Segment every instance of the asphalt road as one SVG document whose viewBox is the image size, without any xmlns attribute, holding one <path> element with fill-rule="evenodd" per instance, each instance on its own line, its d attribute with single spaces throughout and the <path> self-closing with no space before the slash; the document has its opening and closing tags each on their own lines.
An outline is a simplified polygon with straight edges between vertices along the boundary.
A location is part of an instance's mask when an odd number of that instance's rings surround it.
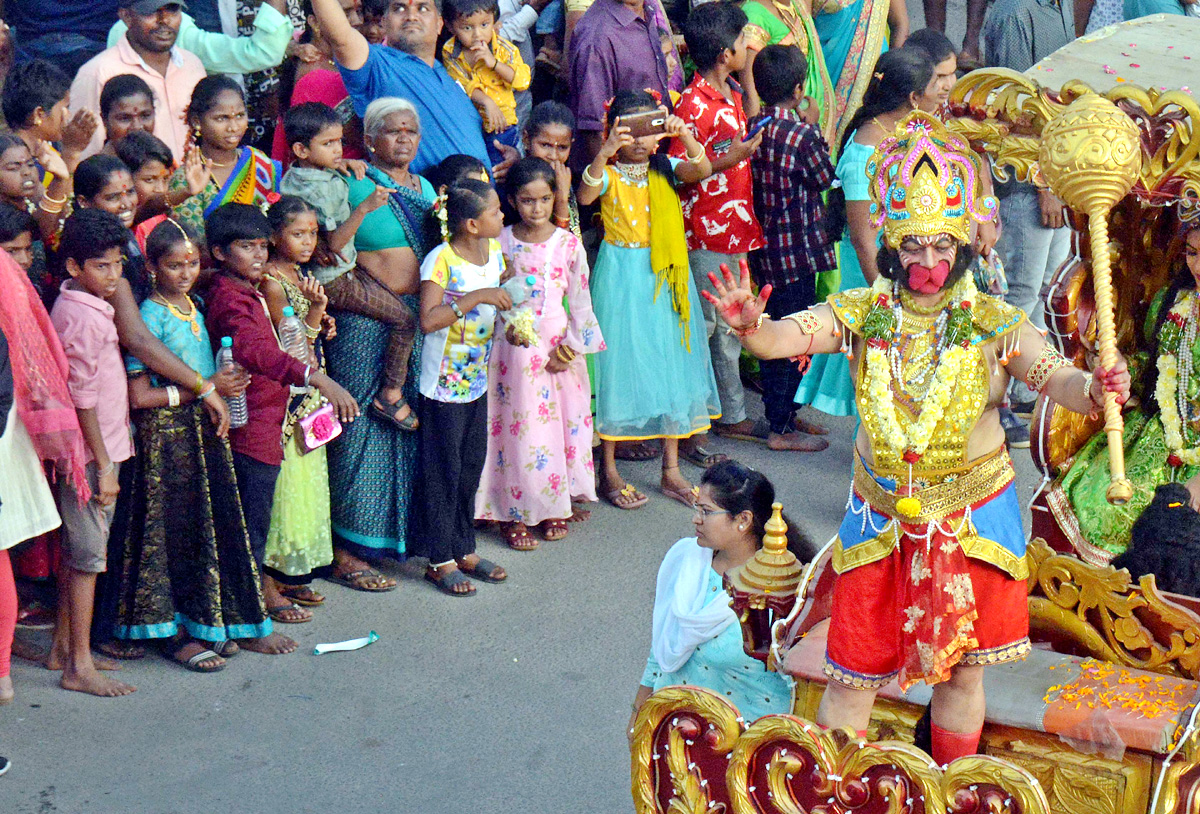
<svg viewBox="0 0 1200 814">
<path fill-rule="evenodd" d="M 300 652 L 280 658 L 243 653 L 220 674 L 195 676 L 155 656 L 128 665 L 123 677 L 140 688 L 126 699 L 99 699 L 60 690 L 56 675 L 19 659 L 13 663 L 17 702 L 0 710 L 0 751 L 15 763 L 0 783 L 0 814 L 208 814 L 215 812 L 306 814 L 389 812 L 504 814 L 614 814 L 631 811 L 624 727 L 647 652 L 654 577 L 661 557 L 675 540 L 690 533 L 690 511 L 656 493 L 657 462 L 622 465 L 630 478 L 653 497 L 650 506 L 628 513 L 600 504 L 589 523 L 533 553 L 510 552 L 494 537 L 481 534 L 480 551 L 509 568 L 507 585 L 480 585 L 477 597 L 463 601 L 436 594 L 413 563 L 389 569 L 402 578 L 399 590 L 376 597 L 321 583 L 330 600 L 312 623 L 285 628 L 302 643 Z M 849 482 L 851 421 L 830 420 L 832 446 L 820 454 L 773 453 L 756 444 L 715 441 L 712 446 L 771 476 L 788 511 L 818 542 L 830 538 L 840 520 Z M 372 629 L 381 634 L 378 643 L 354 653 L 311 656 L 313 644 L 363 636 Z M 1026 453 L 1015 454 L 1025 499 L 1038 481 Z M 951 37 L 962 37 L 962 0 L 951 0 Z M 914 30 L 923 23 L 920 7 L 911 8 Z"/>
</svg>

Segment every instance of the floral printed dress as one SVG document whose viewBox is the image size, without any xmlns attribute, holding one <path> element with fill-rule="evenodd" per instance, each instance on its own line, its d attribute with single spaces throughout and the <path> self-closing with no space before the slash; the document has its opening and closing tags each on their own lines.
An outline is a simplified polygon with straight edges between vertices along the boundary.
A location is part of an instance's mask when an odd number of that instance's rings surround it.
<svg viewBox="0 0 1200 814">
<path fill-rule="evenodd" d="M 581 242 L 570 232 L 559 228 L 546 243 L 522 243 L 507 226 L 500 239 L 508 267 L 516 274 L 535 277 L 532 297 L 538 319 L 539 344 L 528 348 L 511 345 L 502 331 L 497 331 L 491 363 L 492 385 L 488 391 L 489 407 L 488 453 L 476 501 L 476 518 L 536 524 L 549 519 L 564 519 L 572 515 L 571 498 L 596 501 L 592 445 L 591 391 L 584 355 L 606 349 L 593 309 L 589 287 L 589 268 Z M 558 344 L 565 344 L 577 353 L 565 371 L 548 373 L 546 363 Z"/>
</svg>

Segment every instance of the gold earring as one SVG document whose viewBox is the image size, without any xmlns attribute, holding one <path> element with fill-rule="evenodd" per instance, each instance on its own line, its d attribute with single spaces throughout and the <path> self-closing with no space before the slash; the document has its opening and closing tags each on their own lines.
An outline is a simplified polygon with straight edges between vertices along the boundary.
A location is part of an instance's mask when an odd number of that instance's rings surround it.
<svg viewBox="0 0 1200 814">
<path fill-rule="evenodd" d="M 34 117 L 34 123 L 35 127 L 40 126 L 42 123 L 42 117 L 39 115 Z"/>
</svg>

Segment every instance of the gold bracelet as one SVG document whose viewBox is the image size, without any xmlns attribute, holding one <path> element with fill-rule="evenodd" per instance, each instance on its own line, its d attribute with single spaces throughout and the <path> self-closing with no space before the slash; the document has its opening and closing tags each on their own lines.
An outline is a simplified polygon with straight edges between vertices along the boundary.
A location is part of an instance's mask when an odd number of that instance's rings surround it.
<svg viewBox="0 0 1200 814">
<path fill-rule="evenodd" d="M 204 390 L 205 384 L 205 379 L 198 371 L 196 374 L 196 382 L 192 388 L 195 395 L 199 398 Z"/>
<path fill-rule="evenodd" d="M 702 146 L 698 156 L 693 156 L 689 151 L 685 150 L 685 156 L 688 163 L 695 164 L 701 163 L 706 158 L 706 153 Z"/>
<path fill-rule="evenodd" d="M 49 195 L 49 192 L 43 194 L 42 200 L 50 202 L 52 204 L 60 205 L 65 205 L 68 196 L 64 195 L 61 199 L 56 199 Z"/>
<path fill-rule="evenodd" d="M 591 168 L 590 165 L 585 168 L 582 174 L 582 181 L 585 186 L 594 187 L 599 187 L 603 185 L 603 178 L 596 178 L 591 175 Z"/>
<path fill-rule="evenodd" d="M 38 202 L 38 207 L 40 210 L 49 214 L 60 214 L 63 210 L 65 204 L 56 202 L 53 205 L 53 207 L 46 204 L 46 198 Z"/>
</svg>

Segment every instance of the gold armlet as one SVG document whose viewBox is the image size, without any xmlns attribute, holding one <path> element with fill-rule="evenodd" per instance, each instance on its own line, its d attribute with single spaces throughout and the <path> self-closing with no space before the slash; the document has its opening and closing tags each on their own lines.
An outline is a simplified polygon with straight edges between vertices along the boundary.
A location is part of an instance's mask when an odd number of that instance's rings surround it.
<svg viewBox="0 0 1200 814">
<path fill-rule="evenodd" d="M 806 335 L 816 334 L 821 331 L 824 326 L 822 320 L 811 310 L 805 310 L 786 315 L 783 319 L 792 321 L 798 325 L 802 333 Z"/>
<path fill-rule="evenodd" d="M 1026 380 L 1029 386 L 1040 393 L 1056 371 L 1064 367 L 1074 367 L 1056 348 L 1049 344 L 1045 344 L 1026 374 Z"/>
</svg>

